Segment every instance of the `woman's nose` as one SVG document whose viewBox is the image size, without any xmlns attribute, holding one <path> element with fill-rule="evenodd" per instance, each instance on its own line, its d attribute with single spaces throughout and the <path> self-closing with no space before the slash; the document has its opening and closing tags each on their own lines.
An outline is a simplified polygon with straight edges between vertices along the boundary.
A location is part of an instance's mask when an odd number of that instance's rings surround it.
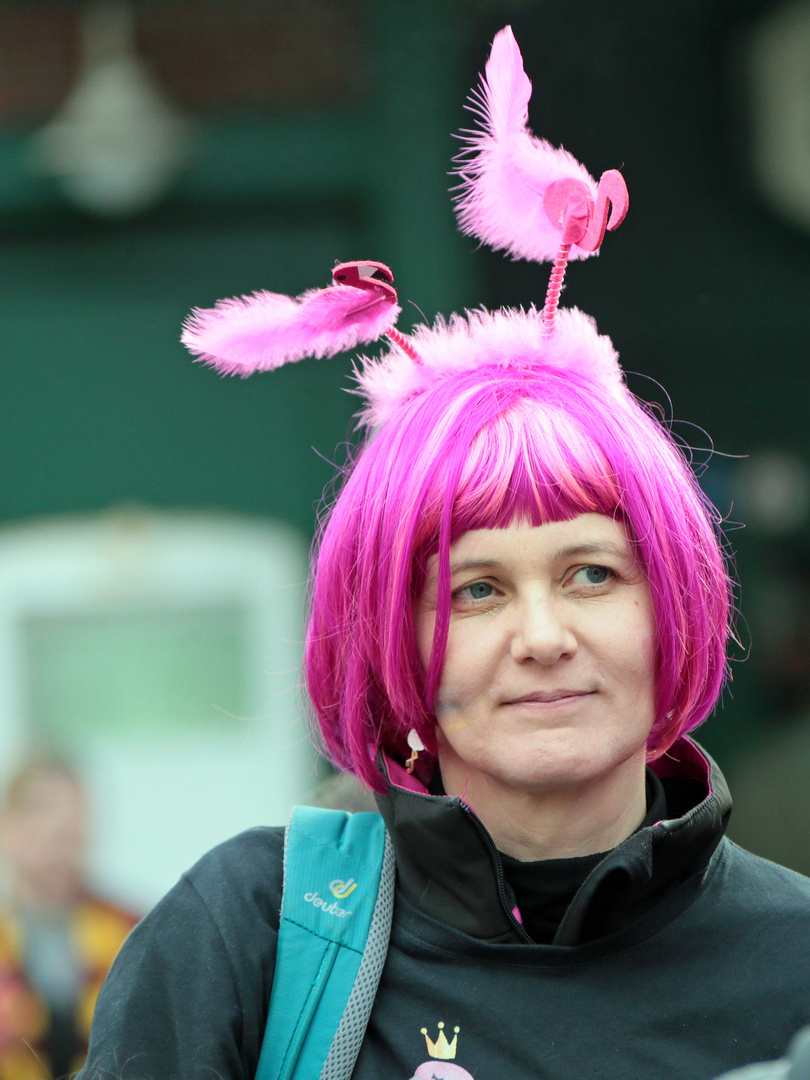
<svg viewBox="0 0 810 1080">
<path fill-rule="evenodd" d="M 511 641 L 511 656 L 517 663 L 533 660 L 545 665 L 552 664 L 564 657 L 573 655 L 577 650 L 577 639 L 572 627 L 561 609 L 547 598 L 525 600 L 516 612 L 516 621 Z"/>
</svg>

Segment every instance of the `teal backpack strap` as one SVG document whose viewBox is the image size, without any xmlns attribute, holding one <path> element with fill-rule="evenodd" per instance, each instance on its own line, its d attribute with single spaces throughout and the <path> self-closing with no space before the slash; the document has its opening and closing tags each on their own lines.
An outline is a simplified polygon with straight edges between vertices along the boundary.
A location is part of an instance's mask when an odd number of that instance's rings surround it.
<svg viewBox="0 0 810 1080">
<path fill-rule="evenodd" d="M 294 808 L 285 839 L 284 884 L 275 969 L 266 1029 L 255 1080 L 349 1080 L 366 1028 L 387 951 L 393 905 L 395 871 L 393 850 L 382 819 L 377 813 L 352 813 L 301 806 Z"/>
</svg>

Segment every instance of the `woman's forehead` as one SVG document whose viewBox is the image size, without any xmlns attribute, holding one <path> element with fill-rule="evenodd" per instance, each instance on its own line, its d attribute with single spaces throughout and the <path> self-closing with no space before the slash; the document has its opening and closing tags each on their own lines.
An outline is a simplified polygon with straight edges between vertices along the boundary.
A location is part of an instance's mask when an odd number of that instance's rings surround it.
<svg viewBox="0 0 810 1080">
<path fill-rule="evenodd" d="M 504 563 L 519 559 L 523 556 L 551 560 L 574 555 L 584 558 L 604 556 L 632 558 L 632 550 L 623 524 L 614 518 L 603 514 L 585 513 L 566 520 L 534 525 L 525 521 L 515 521 L 503 527 L 470 530 L 462 534 L 450 545 L 449 556 L 450 572 L 454 573 L 475 567 L 486 568 L 487 564 Z M 428 562 L 428 572 L 437 571 L 438 555 L 434 555 Z"/>
</svg>

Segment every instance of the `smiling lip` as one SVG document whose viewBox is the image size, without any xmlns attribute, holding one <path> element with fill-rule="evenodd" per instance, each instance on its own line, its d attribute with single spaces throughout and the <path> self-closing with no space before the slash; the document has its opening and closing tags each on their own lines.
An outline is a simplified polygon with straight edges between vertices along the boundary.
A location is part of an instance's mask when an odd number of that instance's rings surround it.
<svg viewBox="0 0 810 1080">
<path fill-rule="evenodd" d="M 509 700 L 503 703 L 507 705 L 532 704 L 552 704 L 561 701 L 589 696 L 596 691 L 581 691 L 565 689 L 550 691 L 538 691 Z"/>
</svg>

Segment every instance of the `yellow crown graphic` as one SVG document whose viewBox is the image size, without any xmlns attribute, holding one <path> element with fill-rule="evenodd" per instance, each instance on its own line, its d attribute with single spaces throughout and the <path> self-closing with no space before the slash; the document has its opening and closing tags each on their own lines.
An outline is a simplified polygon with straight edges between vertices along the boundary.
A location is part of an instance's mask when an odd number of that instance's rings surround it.
<svg viewBox="0 0 810 1080">
<path fill-rule="evenodd" d="M 429 1038 L 426 1027 L 421 1029 L 421 1033 L 425 1036 L 429 1055 L 436 1059 L 447 1060 L 455 1058 L 457 1046 L 459 1027 L 454 1027 L 454 1039 L 449 1043 L 444 1032 L 444 1022 L 438 1022 L 439 1035 L 435 1043 Z"/>
</svg>

